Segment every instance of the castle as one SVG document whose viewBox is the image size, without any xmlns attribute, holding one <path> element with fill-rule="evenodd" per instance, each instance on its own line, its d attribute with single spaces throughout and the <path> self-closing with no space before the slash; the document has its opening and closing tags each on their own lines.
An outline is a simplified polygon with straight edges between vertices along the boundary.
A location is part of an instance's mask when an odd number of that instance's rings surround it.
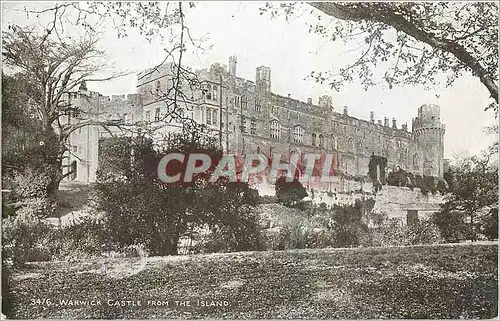
<svg viewBox="0 0 500 321">
<path fill-rule="evenodd" d="M 333 106 L 331 96 L 320 96 L 316 103 L 310 98 L 305 102 L 286 96 L 273 93 L 271 89 L 271 68 L 264 66 L 257 67 L 255 80 L 251 81 L 237 76 L 237 57 L 229 57 L 229 65 L 213 64 L 208 68 L 195 71 L 198 86 L 194 86 L 188 81 L 182 82 L 182 97 L 176 97 L 183 104 L 174 110 L 171 103 L 174 94 L 172 88 L 176 79 L 176 68 L 169 63 L 138 73 L 137 94 L 107 97 L 87 90 L 83 83 L 78 92 L 68 94 L 68 98 L 83 111 L 100 111 L 93 114 L 96 119 L 117 119 L 138 124 L 151 131 L 158 141 L 165 133 L 181 131 L 180 117 L 188 118 L 200 124 L 205 124 L 214 136 L 220 138 L 222 148 L 228 153 L 261 153 L 266 154 L 296 152 L 319 153 L 323 151 L 334 154 L 336 170 L 344 177 L 367 177 L 369 161 L 374 156 L 384 159 L 385 173 L 398 167 L 414 174 L 443 178 L 444 137 L 445 127 L 440 121 L 440 107 L 435 105 L 424 105 L 418 108 L 418 116 L 413 118 L 411 132 L 406 124 L 398 127 L 395 119 L 376 120 L 372 111 L 368 121 L 349 116 L 347 107 Z M 70 141 L 71 148 L 68 159 L 69 168 L 77 172 L 69 178 L 79 181 L 93 182 L 98 163 L 99 139 L 121 130 L 96 126 L 87 126 L 72 134 Z M 79 122 L 78 115 L 66 121 Z"/>
</svg>

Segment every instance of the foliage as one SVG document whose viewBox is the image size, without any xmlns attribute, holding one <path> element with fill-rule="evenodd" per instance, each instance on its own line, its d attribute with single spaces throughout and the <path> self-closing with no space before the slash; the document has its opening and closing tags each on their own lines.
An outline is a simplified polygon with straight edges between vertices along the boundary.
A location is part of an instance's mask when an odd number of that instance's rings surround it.
<svg viewBox="0 0 500 321">
<path fill-rule="evenodd" d="M 111 248 L 107 241 L 107 232 L 106 228 L 98 218 L 88 216 L 81 219 L 80 222 L 52 230 L 51 245 L 51 258 L 59 260 L 76 260 L 90 258 L 100 257 L 103 251 L 110 250 Z"/>
<path fill-rule="evenodd" d="M 321 227 L 330 232 L 333 237 L 331 241 L 331 246 L 336 247 L 348 247 L 359 246 L 362 235 L 367 232 L 367 226 L 364 222 L 364 206 L 362 201 L 356 200 L 355 205 L 344 205 L 346 206 L 335 205 L 331 207 L 316 208 L 316 211 L 320 211 L 317 215 L 317 221 Z"/>
<path fill-rule="evenodd" d="M 442 243 L 443 239 L 438 228 L 432 221 L 433 220 L 418 220 L 407 227 L 405 231 L 406 236 L 405 245 L 421 245 Z"/>
<path fill-rule="evenodd" d="M 356 60 L 333 71 L 312 72 L 310 76 L 320 83 L 328 82 L 332 88 L 339 89 L 344 82 L 350 82 L 357 78 L 366 87 L 379 85 L 382 80 L 391 88 L 396 85 L 414 84 L 423 84 L 430 88 L 438 82 L 445 82 L 448 86 L 465 73 L 470 73 L 478 78 L 488 90 L 494 102 L 486 108 L 498 109 L 498 61 L 497 57 L 498 37 L 498 25 L 497 20 L 498 4 L 491 2 L 458 3 L 446 2 L 435 3 L 383 2 L 346 3 L 326 2 L 313 2 L 308 4 L 332 18 L 323 19 L 324 15 L 317 15 L 317 20 L 309 25 L 310 31 L 331 40 L 356 41 L 363 44 L 355 49 L 359 54 Z M 283 12 L 287 18 L 294 16 L 303 4 L 287 3 L 275 4 L 267 3 L 260 12 L 270 12 L 272 16 Z M 382 74 L 374 71 L 381 67 L 386 70 Z M 311 14 L 318 12 L 311 9 Z"/>
<path fill-rule="evenodd" d="M 430 193 L 434 195 L 439 191 L 443 196 L 448 190 L 448 184 L 446 180 L 437 178 L 436 177 L 417 174 L 415 175 L 400 168 L 389 172 L 387 179 L 387 184 L 393 186 L 408 187 L 412 189 L 416 187 L 420 189 L 423 195 L 427 195 Z"/>
<path fill-rule="evenodd" d="M 287 182 L 285 176 L 280 176 L 276 181 L 275 185 L 276 195 L 278 202 L 286 206 L 290 207 L 294 207 L 299 206 L 300 202 L 303 198 L 307 196 L 306 188 L 302 185 L 298 179 L 295 179 L 291 182 Z"/>
<path fill-rule="evenodd" d="M 439 229 L 442 236 L 446 242 L 450 243 L 454 243 L 471 238 L 470 227 L 466 222 L 466 217 L 464 212 L 458 211 L 452 209 L 449 203 L 444 203 L 441 210 L 433 214 L 432 219 L 434 223 Z"/>
<path fill-rule="evenodd" d="M 204 236 L 195 247 L 194 253 L 208 253 L 227 252 L 248 251 L 263 250 L 261 230 L 259 224 L 259 218 L 254 208 L 244 205 L 239 210 L 230 217 L 228 216 L 226 221 L 213 226 L 210 230 L 209 234 Z"/>
<path fill-rule="evenodd" d="M 216 239 L 211 246 L 227 251 L 250 249 L 257 247 L 258 229 L 253 210 L 258 203 L 258 193 L 245 183 L 230 183 L 225 176 L 212 183 L 210 178 L 222 155 L 213 139 L 190 132 L 180 134 L 170 135 L 162 152 L 155 150 L 150 140 L 139 139 L 133 140 L 116 138 L 102 144 L 102 156 L 95 186 L 95 209 L 104 212 L 105 223 L 109 228 L 110 242 L 114 244 L 127 245 L 143 244 L 153 255 L 170 255 L 177 254 L 178 240 L 194 227 L 208 225 Z M 177 151 L 187 157 L 192 153 L 204 153 L 211 156 L 212 166 L 206 171 L 195 175 L 191 182 L 180 181 L 175 183 L 167 184 L 157 179 L 157 167 L 161 156 Z M 181 166 L 169 165 L 175 173 L 184 173 L 185 161 Z M 221 246 L 222 240 L 228 243 Z"/>
<path fill-rule="evenodd" d="M 21 266 L 30 261 L 43 261 L 50 260 L 51 256 L 50 251 L 50 239 L 51 227 L 36 217 L 32 216 L 18 216 L 16 217 L 9 217 L 2 220 L 2 260 L 7 262 L 9 261 L 15 266 Z"/>
<path fill-rule="evenodd" d="M 497 203 L 498 199 L 498 164 L 490 162 L 490 156 L 482 157 L 473 156 L 464 159 L 456 165 L 450 168 L 452 178 L 450 189 L 450 194 L 446 196 L 446 201 L 442 206 L 441 212 L 437 214 L 436 221 L 445 238 L 452 239 L 456 239 L 455 233 L 448 230 L 457 227 L 461 234 L 465 234 L 463 224 L 464 221 L 468 221 L 467 234 L 471 240 L 477 240 L 477 235 L 481 229 L 486 230 L 489 228 L 482 228 L 478 224 L 477 217 L 480 211 L 487 211 L 486 216 L 492 216 L 491 219 L 482 220 L 482 222 L 489 222 L 494 221 L 495 211 L 498 207 Z"/>
<path fill-rule="evenodd" d="M 483 215 L 479 217 L 479 232 L 483 235 L 489 240 L 493 240 L 498 239 L 498 208 L 492 208 Z"/>
<path fill-rule="evenodd" d="M 162 63 L 173 60 L 173 75 L 172 104 L 168 105 L 169 115 L 177 115 L 181 101 L 185 103 L 186 94 L 182 93 L 182 84 L 186 82 L 194 86 L 195 80 L 191 72 L 181 66 L 187 38 L 194 43 L 184 22 L 183 3 L 165 8 L 162 3 L 151 3 L 146 6 L 140 3 L 104 2 L 87 3 L 68 2 L 47 5 L 40 11 L 24 9 L 28 18 L 32 13 L 39 17 L 47 16 L 49 20 L 47 26 L 19 26 L 17 21 L 10 21 L 2 38 L 4 63 L 7 71 L 14 73 L 2 81 L 2 105 L 5 104 L 6 128 L 10 129 L 9 134 L 5 134 L 2 169 L 18 168 L 23 160 L 32 164 L 33 168 L 46 170 L 51 182 L 49 193 L 54 196 L 62 179 L 72 174 L 72 170 L 62 171 L 69 166 L 63 160 L 70 154 L 69 137 L 77 130 L 86 126 L 100 126 L 109 131 L 111 127 L 119 127 L 128 132 L 137 130 L 134 124 L 128 124 L 120 120 L 102 120 L 87 91 L 80 92 L 81 104 L 73 104 L 68 96 L 81 88 L 86 88 L 85 83 L 108 80 L 125 75 L 125 72 L 115 72 L 108 69 L 109 61 L 102 50 L 98 49 L 99 33 L 106 25 L 113 24 L 119 38 L 126 36 L 134 28 L 147 39 L 162 38 L 166 29 L 172 31 L 168 44 L 173 48 L 165 48 L 166 58 Z M 68 24 L 81 31 L 77 37 L 68 33 Z M 175 29 L 180 28 L 180 35 Z M 190 2 L 190 8 L 195 6 Z"/>
<path fill-rule="evenodd" d="M 403 246 L 416 245 L 437 244 L 443 242 L 443 238 L 435 222 L 431 219 L 418 220 L 409 225 L 403 225 L 401 221 L 396 219 L 389 219 L 386 215 L 385 217 L 380 218 L 376 225 L 368 230 L 363 236 L 361 243 L 364 246 L 380 246 L 384 247 L 389 246 Z"/>
</svg>

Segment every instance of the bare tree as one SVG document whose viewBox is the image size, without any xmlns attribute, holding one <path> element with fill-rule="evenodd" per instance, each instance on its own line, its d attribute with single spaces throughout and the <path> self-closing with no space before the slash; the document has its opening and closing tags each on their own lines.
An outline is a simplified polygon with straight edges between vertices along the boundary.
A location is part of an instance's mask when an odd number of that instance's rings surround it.
<svg viewBox="0 0 500 321">
<path fill-rule="evenodd" d="M 163 8 L 157 3 L 96 2 L 87 4 L 70 2 L 52 5 L 40 11 L 25 10 L 26 14 L 47 15 L 51 18 L 46 28 L 41 32 L 32 27 L 10 26 L 3 39 L 3 55 L 5 64 L 14 71 L 23 73 L 36 87 L 30 93 L 30 100 L 42 125 L 43 139 L 46 146 L 45 161 L 50 168 L 51 185 L 50 194 L 55 195 L 61 180 L 73 172 L 61 173 L 64 166 L 63 159 L 69 154 L 68 139 L 73 132 L 85 126 L 97 125 L 108 129 L 112 126 L 119 128 L 123 133 L 137 130 L 139 123 L 127 123 L 123 120 L 102 120 L 71 104 L 67 97 L 70 92 L 75 91 L 82 82 L 111 80 L 126 73 L 110 72 L 107 76 L 102 75 L 107 66 L 103 52 L 97 49 L 99 39 L 97 35 L 102 27 L 110 23 L 116 28 L 118 37 L 125 37 L 129 28 L 138 28 L 140 33 L 150 40 L 156 37 L 163 39 L 162 29 L 170 29 L 170 35 L 165 58 L 161 63 L 142 75 L 146 77 L 157 70 L 161 66 L 170 65 L 171 88 L 166 92 L 155 92 L 156 98 L 167 105 L 167 110 L 162 119 L 164 125 L 173 120 L 178 120 L 191 126 L 195 125 L 189 118 L 180 113 L 182 105 L 192 108 L 193 102 L 187 90 L 195 91 L 201 89 L 196 74 L 182 65 L 183 54 L 186 50 L 186 41 L 199 47 L 191 36 L 184 20 L 183 3 L 180 2 L 174 6 L 170 2 Z M 85 36 L 75 41 L 66 36 L 65 28 L 69 23 L 83 28 Z M 70 124 L 62 120 L 69 117 L 78 115 L 78 122 Z M 189 2 L 190 7 L 195 6 Z"/>
</svg>

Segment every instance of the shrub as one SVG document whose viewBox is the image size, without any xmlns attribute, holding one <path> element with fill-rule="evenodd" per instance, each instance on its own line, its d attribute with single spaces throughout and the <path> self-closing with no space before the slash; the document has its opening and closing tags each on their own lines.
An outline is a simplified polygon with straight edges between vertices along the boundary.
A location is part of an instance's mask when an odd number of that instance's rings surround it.
<svg viewBox="0 0 500 321">
<path fill-rule="evenodd" d="M 65 226 L 54 231 L 52 239 L 51 252 L 53 259 L 67 260 L 88 258 L 92 258 L 100 256 L 104 250 L 105 251 L 118 248 L 112 248 L 107 241 L 105 226 L 102 222 L 95 218 L 91 217 L 84 217 L 80 223 Z"/>
<path fill-rule="evenodd" d="M 297 224 L 299 221 L 293 221 L 281 227 L 276 231 L 268 232 L 265 239 L 266 249 L 275 250 L 297 249 L 316 248 L 320 246 L 317 235 L 312 230 L 312 229 L 301 224 Z"/>
<path fill-rule="evenodd" d="M 302 185 L 298 179 L 295 179 L 291 182 L 287 182 L 285 176 L 280 176 L 276 181 L 275 186 L 276 192 L 277 202 L 289 207 L 294 207 L 298 205 L 303 198 L 307 196 L 306 188 Z"/>
<path fill-rule="evenodd" d="M 230 252 L 241 251 L 254 251 L 263 249 L 263 239 L 259 225 L 258 217 L 254 209 L 248 206 L 242 206 L 237 212 L 235 217 L 230 222 L 222 222 L 211 227 L 209 233 L 201 236 L 193 250 L 194 252 L 199 253 Z"/>
<path fill-rule="evenodd" d="M 418 220 L 411 225 L 405 228 L 405 245 L 420 245 L 441 243 L 445 242 L 441 235 L 439 229 L 431 220 Z"/>
<path fill-rule="evenodd" d="M 38 218 L 30 216 L 18 216 L 14 217 L 9 217 L 2 220 L 3 231 L 2 235 L 3 251 L 3 260 L 9 261 L 15 266 L 23 266 L 26 262 L 35 261 L 47 261 L 51 259 L 51 245 L 52 227 Z"/>
<path fill-rule="evenodd" d="M 373 246 L 377 247 L 394 246 L 419 245 L 442 243 L 444 240 L 441 236 L 438 227 L 430 220 L 422 220 L 414 222 L 411 226 L 403 226 L 400 221 L 396 219 L 388 219 L 386 218 L 380 226 L 370 229 L 367 234 L 363 236 L 361 243 L 364 246 Z"/>
</svg>

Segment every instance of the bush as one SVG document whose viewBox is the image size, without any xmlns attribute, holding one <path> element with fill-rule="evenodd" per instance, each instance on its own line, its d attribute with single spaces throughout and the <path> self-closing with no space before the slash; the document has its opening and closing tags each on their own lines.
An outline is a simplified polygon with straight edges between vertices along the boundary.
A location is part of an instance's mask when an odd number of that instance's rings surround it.
<svg viewBox="0 0 500 321">
<path fill-rule="evenodd" d="M 23 266 L 26 262 L 35 261 L 47 261 L 51 259 L 51 247 L 52 227 L 36 217 L 26 216 L 19 216 L 15 217 L 9 217 L 2 220 L 3 231 L 2 235 L 3 251 L 3 260 L 9 261 L 15 266 Z"/>
<path fill-rule="evenodd" d="M 212 226 L 209 233 L 201 236 L 193 249 L 194 253 L 208 253 L 227 252 L 263 250 L 263 245 L 261 231 L 259 226 L 258 217 L 254 209 L 248 206 L 243 206 L 233 215 L 238 215 L 229 222 L 225 222 Z"/>
<path fill-rule="evenodd" d="M 420 220 L 415 222 L 411 226 L 406 227 L 405 232 L 405 245 L 421 245 L 442 243 L 445 241 L 441 236 L 439 229 L 431 220 Z"/>
<path fill-rule="evenodd" d="M 80 223 L 63 227 L 54 231 L 52 239 L 51 254 L 53 259 L 66 260 L 73 260 L 78 259 L 99 257 L 103 251 L 107 251 L 118 248 L 113 248 L 107 243 L 105 225 L 97 219 L 92 217 L 85 217 Z"/>
<path fill-rule="evenodd" d="M 287 182 L 285 176 L 282 176 L 277 179 L 275 184 L 276 196 L 279 203 L 289 207 L 294 207 L 298 206 L 303 198 L 307 196 L 306 188 L 302 185 L 298 179 L 294 179 L 293 182 Z"/>
<path fill-rule="evenodd" d="M 259 204 L 271 204 L 278 203 L 278 200 L 276 196 L 262 195 L 264 196 L 260 196 Z"/>
<path fill-rule="evenodd" d="M 414 222 L 411 226 L 403 226 L 400 221 L 396 219 L 388 219 L 386 218 L 380 226 L 370 229 L 366 235 L 362 239 L 361 245 L 366 246 L 382 247 L 391 246 L 398 246 L 419 245 L 443 243 L 444 241 L 437 226 L 430 220 L 422 220 Z"/>
</svg>

